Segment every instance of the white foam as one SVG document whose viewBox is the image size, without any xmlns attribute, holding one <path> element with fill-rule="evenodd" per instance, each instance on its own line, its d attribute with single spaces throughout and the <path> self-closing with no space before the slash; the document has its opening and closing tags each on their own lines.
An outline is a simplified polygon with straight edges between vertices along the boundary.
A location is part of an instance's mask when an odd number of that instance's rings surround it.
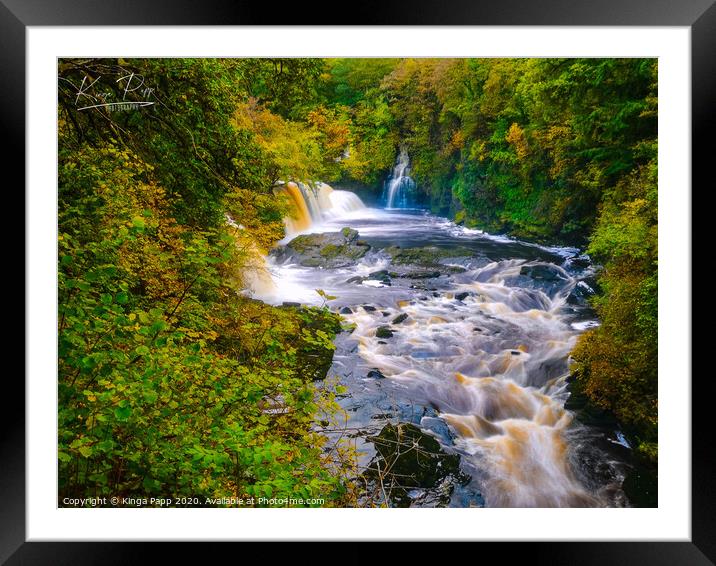
<svg viewBox="0 0 716 566">
<path fill-rule="evenodd" d="M 600 326 L 600 322 L 596 320 L 588 320 L 586 321 L 574 322 L 570 325 L 573 329 L 583 331 L 581 330 L 586 330 L 591 328 L 595 328 Z"/>
</svg>

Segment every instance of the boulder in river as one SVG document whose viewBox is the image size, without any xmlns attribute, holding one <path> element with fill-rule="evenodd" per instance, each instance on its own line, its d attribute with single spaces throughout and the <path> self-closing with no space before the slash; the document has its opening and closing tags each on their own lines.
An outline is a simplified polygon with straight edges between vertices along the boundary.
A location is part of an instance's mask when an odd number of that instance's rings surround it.
<svg viewBox="0 0 716 566">
<path fill-rule="evenodd" d="M 373 272 L 369 273 L 366 279 L 380 281 L 387 284 L 390 284 L 391 278 L 389 273 L 386 269 Z"/>
<path fill-rule="evenodd" d="M 570 284 L 571 278 L 567 272 L 557 265 L 545 263 L 532 263 L 521 266 L 519 274 L 505 276 L 504 281 L 505 285 L 516 287 L 521 287 L 526 290 L 532 290 L 536 293 L 540 292 L 552 299 L 566 286 Z M 524 305 L 525 309 L 544 307 L 537 305 Z M 534 295 L 530 300 L 540 302 Z"/>
<path fill-rule="evenodd" d="M 460 470 L 459 456 L 446 453 L 434 437 L 424 432 L 414 424 L 402 422 L 397 424 L 387 424 L 377 436 L 369 437 L 376 449 L 377 454 L 364 474 L 371 485 L 375 484 L 378 498 L 387 497 L 386 504 L 396 507 L 408 507 L 420 504 L 421 499 L 429 498 L 431 506 L 446 506 L 456 485 L 465 484 L 470 478 Z"/>
<path fill-rule="evenodd" d="M 376 331 L 375 336 L 378 338 L 391 338 L 393 335 L 393 331 L 387 326 L 380 326 Z"/>
<path fill-rule="evenodd" d="M 391 256 L 393 265 L 412 265 L 448 268 L 450 266 L 441 265 L 440 260 L 463 257 L 468 258 L 474 256 L 474 252 L 467 248 L 441 248 L 434 246 L 407 248 L 402 248 L 398 246 L 391 246 L 384 249 L 384 252 Z M 459 269 L 461 272 L 465 269 Z"/>
<path fill-rule="evenodd" d="M 411 271 L 400 274 L 399 277 L 403 278 L 418 279 L 428 279 L 440 277 L 443 273 L 439 271 Z"/>
<path fill-rule="evenodd" d="M 568 279 L 568 278 L 562 269 L 554 265 L 548 264 L 537 264 L 533 265 L 528 265 L 521 267 L 520 274 L 535 280 L 540 280 L 554 282 Z"/>
<path fill-rule="evenodd" d="M 396 317 L 392 320 L 392 324 L 399 324 L 403 322 L 408 318 L 408 314 L 406 313 L 401 313 Z"/>
<path fill-rule="evenodd" d="M 281 261 L 292 261 L 306 267 L 338 268 L 351 266 L 368 252 L 370 248 L 368 244 L 358 239 L 358 232 L 350 228 L 344 228 L 338 232 L 330 232 L 318 234 L 306 234 L 298 236 L 283 247 L 270 252 Z"/>
</svg>

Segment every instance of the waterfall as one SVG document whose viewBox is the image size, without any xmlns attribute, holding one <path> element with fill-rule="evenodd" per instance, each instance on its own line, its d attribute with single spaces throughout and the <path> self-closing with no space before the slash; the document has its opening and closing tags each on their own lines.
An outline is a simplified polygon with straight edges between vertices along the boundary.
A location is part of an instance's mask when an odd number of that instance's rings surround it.
<svg viewBox="0 0 716 566">
<path fill-rule="evenodd" d="M 365 205 L 357 195 L 349 191 L 334 190 L 329 194 L 330 207 L 324 209 L 324 217 L 337 218 L 358 210 L 364 209 Z"/>
<path fill-rule="evenodd" d="M 400 151 L 391 175 L 387 181 L 385 186 L 384 193 L 385 208 L 407 208 L 410 203 L 410 199 L 415 188 L 415 183 L 409 175 L 410 171 L 410 161 L 406 150 L 403 146 Z"/>
<path fill-rule="evenodd" d="M 354 211 L 364 209 L 365 205 L 357 195 L 348 191 L 335 190 L 327 184 L 319 182 L 306 184 L 302 183 L 288 182 L 277 187 L 277 191 L 288 195 L 292 204 L 292 215 L 284 219 L 287 237 L 304 231 L 326 220 L 340 217 Z"/>
<path fill-rule="evenodd" d="M 288 182 L 279 189 L 290 197 L 292 204 L 292 213 L 291 217 L 285 218 L 284 221 L 286 225 L 287 233 L 295 233 L 307 229 L 311 224 L 312 218 L 302 190 L 295 182 Z"/>
<path fill-rule="evenodd" d="M 239 252 L 242 264 L 240 270 L 243 284 L 246 290 L 253 294 L 264 296 L 272 294 L 276 291 L 276 286 L 268 267 L 266 253 L 259 249 L 244 226 L 237 223 L 229 214 L 225 214 L 226 224 L 234 228 L 233 235 L 236 247 Z"/>
</svg>

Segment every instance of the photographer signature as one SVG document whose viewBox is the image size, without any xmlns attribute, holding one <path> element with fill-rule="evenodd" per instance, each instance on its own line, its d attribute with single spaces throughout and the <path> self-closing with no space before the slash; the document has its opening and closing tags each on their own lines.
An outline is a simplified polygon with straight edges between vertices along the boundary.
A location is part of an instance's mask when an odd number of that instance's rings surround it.
<svg viewBox="0 0 716 566">
<path fill-rule="evenodd" d="M 103 88 L 100 82 L 101 76 L 93 80 L 85 75 L 78 87 L 68 79 L 63 77 L 58 77 L 72 86 L 75 94 L 75 105 L 78 110 L 86 110 L 96 108 L 105 108 L 111 111 L 127 110 L 154 105 L 154 101 L 149 100 L 153 95 L 154 89 L 145 85 L 144 77 L 132 72 L 118 78 L 115 82 L 119 87 L 118 94 L 113 90 Z M 121 100 L 112 100 L 121 96 Z"/>
</svg>

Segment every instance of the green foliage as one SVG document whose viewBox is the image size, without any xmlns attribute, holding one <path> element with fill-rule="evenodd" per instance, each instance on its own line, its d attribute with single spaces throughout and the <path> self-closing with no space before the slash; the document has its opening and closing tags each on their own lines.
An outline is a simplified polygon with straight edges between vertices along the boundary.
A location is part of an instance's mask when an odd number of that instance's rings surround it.
<svg viewBox="0 0 716 566">
<path fill-rule="evenodd" d="M 599 281 L 604 292 L 595 301 L 595 306 L 602 322 L 602 326 L 584 333 L 573 353 L 578 386 L 597 404 L 612 411 L 633 433 L 639 453 L 648 461 L 655 463 L 657 432 L 658 308 L 656 164 L 652 162 L 620 182 L 604 205 L 588 251 L 606 264 Z"/>
<path fill-rule="evenodd" d="M 60 61 L 59 208 L 58 265 L 58 454 L 60 498 L 80 496 L 197 497 L 203 507 L 206 498 L 263 496 L 325 499 L 325 505 L 341 505 L 347 496 L 346 471 L 352 456 L 340 447 L 329 448 L 317 422 L 334 419 L 339 413 L 332 384 L 317 386 L 331 365 L 334 335 L 341 330 L 337 316 L 322 308 L 290 309 L 272 307 L 240 296 L 245 261 L 284 235 L 281 219 L 287 208 L 272 194 L 272 170 L 283 163 L 264 145 L 257 127 L 236 125 L 236 112 L 250 100 L 241 85 L 241 62 L 212 60 Z M 95 78 L 130 69 L 143 73 L 144 80 L 156 86 L 156 107 L 115 113 L 106 108 L 76 110 L 68 81 L 77 84 L 84 72 Z M 281 118 L 274 117 L 283 131 L 292 131 Z M 277 88 L 289 102 L 294 94 Z M 224 212 L 231 214 L 233 225 L 226 224 Z"/>
<path fill-rule="evenodd" d="M 300 119 L 317 104 L 322 83 L 321 77 L 325 70 L 325 62 L 321 59 L 295 58 L 246 58 L 242 59 L 227 60 L 236 74 L 234 81 L 242 86 L 246 93 L 268 107 L 273 112 L 287 119 Z"/>
<path fill-rule="evenodd" d="M 450 214 L 464 209 L 467 222 L 489 230 L 504 231 L 537 240 L 583 244 L 594 226 L 595 212 L 608 189 L 636 167 L 651 159 L 647 148 L 656 137 L 656 60 L 640 59 L 462 59 L 330 60 L 325 98 L 332 104 L 350 108 L 351 157 L 343 163 L 343 177 L 374 186 L 377 190 L 393 162 L 399 145 L 405 145 L 411 158 L 413 174 L 427 204 L 435 211 Z"/>
</svg>

